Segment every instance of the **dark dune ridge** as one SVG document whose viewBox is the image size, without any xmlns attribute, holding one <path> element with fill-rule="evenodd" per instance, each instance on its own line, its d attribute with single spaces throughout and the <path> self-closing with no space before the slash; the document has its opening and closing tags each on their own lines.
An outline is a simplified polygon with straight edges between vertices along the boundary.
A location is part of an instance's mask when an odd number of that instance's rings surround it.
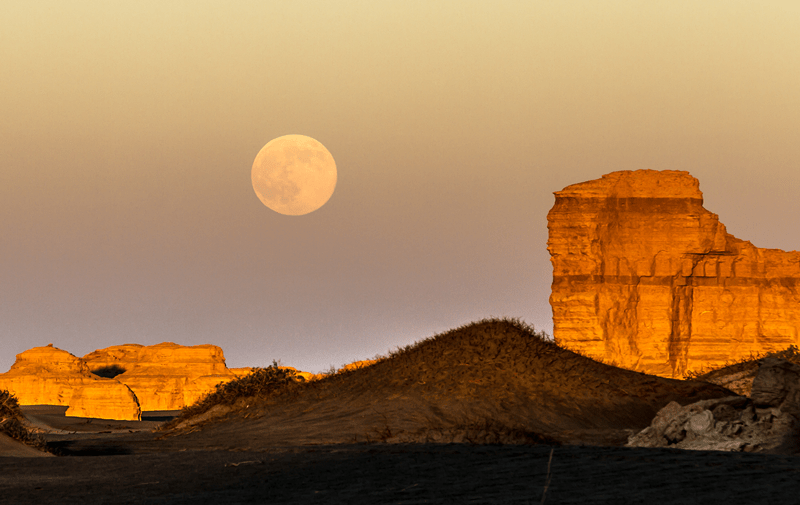
<svg viewBox="0 0 800 505">
<path fill-rule="evenodd" d="M 668 379 L 620 369 L 565 350 L 519 321 L 491 319 L 473 323 L 424 340 L 400 350 L 370 366 L 330 376 L 324 379 L 285 387 L 263 398 L 240 398 L 228 406 L 217 405 L 208 412 L 181 420 L 164 437 L 164 442 L 192 447 L 257 450 L 286 445 L 354 443 L 381 441 L 398 443 L 443 442 L 502 443 L 581 443 L 593 445 L 623 445 L 628 435 L 649 425 L 657 411 L 672 400 L 682 404 L 732 395 L 728 389 L 708 383 Z"/>
</svg>

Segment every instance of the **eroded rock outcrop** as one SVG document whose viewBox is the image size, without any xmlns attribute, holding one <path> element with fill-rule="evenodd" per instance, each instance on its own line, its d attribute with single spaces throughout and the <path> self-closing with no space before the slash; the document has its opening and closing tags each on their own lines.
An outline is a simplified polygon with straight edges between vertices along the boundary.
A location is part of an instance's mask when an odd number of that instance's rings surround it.
<svg viewBox="0 0 800 505">
<path fill-rule="evenodd" d="M 216 384 L 233 380 L 238 376 L 226 367 L 224 355 L 220 347 L 212 345 L 183 346 L 169 342 L 148 346 L 128 344 L 98 350 L 83 357 L 90 369 L 106 371 L 123 371 L 114 377 L 129 387 L 136 395 L 143 410 L 176 410 L 192 403 L 213 389 Z"/>
<path fill-rule="evenodd" d="M 228 368 L 229 371 L 238 377 L 242 377 L 250 374 L 255 369 L 252 367 L 241 367 L 237 368 Z"/>
<path fill-rule="evenodd" d="M 136 398 L 128 387 L 114 379 L 102 378 L 91 373 L 85 362 L 68 352 L 51 346 L 36 347 L 19 354 L 14 364 L 8 372 L 0 375 L 0 389 L 7 389 L 15 395 L 21 405 L 59 405 L 68 406 L 67 415 L 120 420 L 140 420 L 141 412 Z"/>
<path fill-rule="evenodd" d="M 128 386 L 112 379 L 99 378 L 85 383 L 75 391 L 68 404 L 68 408 L 65 414 L 67 416 L 122 420 L 141 420 L 141 409 L 137 398 Z"/>
<path fill-rule="evenodd" d="M 699 374 L 692 374 L 691 379 L 699 381 L 708 382 L 719 385 L 739 395 L 746 396 L 750 396 L 754 380 L 758 373 L 760 364 L 764 358 L 779 358 L 795 364 L 800 364 L 800 350 L 795 346 L 791 346 L 787 349 L 779 352 L 771 352 L 761 358 L 756 358 L 736 363 L 720 368 L 713 369 Z"/>
<path fill-rule="evenodd" d="M 683 407 L 674 401 L 659 411 L 649 427 L 629 439 L 628 446 L 637 447 L 672 447 L 684 449 L 782 453 L 800 453 L 800 367 L 779 358 L 768 358 L 761 361 L 759 370 L 753 382 L 750 398 L 738 396 L 700 401 Z"/>
<path fill-rule="evenodd" d="M 600 179 L 573 185 L 555 193 L 556 201 L 548 216 L 549 246 L 553 268 L 552 303 L 555 339 L 565 347 L 622 367 L 668 377 L 683 377 L 687 371 L 717 366 L 756 354 L 781 350 L 800 342 L 800 253 L 760 248 L 730 235 L 717 216 L 704 208 L 698 181 L 687 172 L 642 170 L 609 173 Z"/>
</svg>

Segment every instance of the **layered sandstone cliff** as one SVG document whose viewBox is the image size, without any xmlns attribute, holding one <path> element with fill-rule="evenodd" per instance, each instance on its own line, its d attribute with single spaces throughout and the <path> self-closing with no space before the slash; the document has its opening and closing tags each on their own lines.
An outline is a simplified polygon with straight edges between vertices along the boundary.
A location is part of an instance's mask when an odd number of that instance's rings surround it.
<svg viewBox="0 0 800 505">
<path fill-rule="evenodd" d="M 8 372 L 0 375 L 0 389 L 7 389 L 15 395 L 21 405 L 36 405 L 40 404 L 69 406 L 66 415 L 121 420 L 140 420 L 141 411 L 135 396 L 127 386 L 113 379 L 102 378 L 90 373 L 89 369 L 83 361 L 70 353 L 51 346 L 36 347 L 19 354 L 14 364 Z"/>
<path fill-rule="evenodd" d="M 573 185 L 555 193 L 556 201 L 548 216 L 549 239 L 548 244 L 553 270 L 551 302 L 556 340 L 566 347 L 620 366 L 668 377 L 682 377 L 687 371 L 716 366 L 758 353 L 780 350 L 800 342 L 800 253 L 760 248 L 729 235 L 717 216 L 704 208 L 698 181 L 687 172 L 642 170 L 609 173 L 600 179 Z"/>
<path fill-rule="evenodd" d="M 227 368 L 222 350 L 217 346 L 211 345 L 183 346 L 169 342 L 148 346 L 128 344 L 97 350 L 82 357 L 90 369 L 98 373 L 115 373 L 115 379 L 127 385 L 136 395 L 143 410 L 177 410 L 192 403 L 214 389 L 216 384 L 236 379 L 237 374 Z"/>
</svg>

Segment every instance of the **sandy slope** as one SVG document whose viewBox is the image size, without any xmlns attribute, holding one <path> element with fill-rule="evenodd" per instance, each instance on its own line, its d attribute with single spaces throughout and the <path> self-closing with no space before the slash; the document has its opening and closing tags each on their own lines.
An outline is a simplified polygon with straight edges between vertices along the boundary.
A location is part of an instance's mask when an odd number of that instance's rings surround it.
<svg viewBox="0 0 800 505">
<path fill-rule="evenodd" d="M 38 450 L 13 439 L 2 433 L 0 433 L 0 457 L 18 457 L 27 458 L 52 457 L 52 454 Z"/>
<path fill-rule="evenodd" d="M 372 366 L 309 383 L 266 402 L 249 401 L 225 417 L 175 432 L 172 442 L 197 447 L 258 450 L 281 445 L 324 444 L 374 441 L 399 442 L 522 442 L 548 438 L 567 443 L 621 444 L 632 431 L 645 428 L 661 407 L 674 400 L 684 405 L 703 399 L 732 395 L 730 391 L 712 384 L 667 379 L 624 370 L 592 361 L 544 340 L 517 322 L 493 320 L 472 324 L 422 342 Z"/>
</svg>

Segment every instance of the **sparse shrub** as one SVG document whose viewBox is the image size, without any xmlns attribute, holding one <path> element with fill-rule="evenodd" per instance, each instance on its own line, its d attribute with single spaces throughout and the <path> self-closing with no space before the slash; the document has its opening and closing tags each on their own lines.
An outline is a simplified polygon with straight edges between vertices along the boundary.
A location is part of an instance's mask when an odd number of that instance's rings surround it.
<svg viewBox="0 0 800 505">
<path fill-rule="evenodd" d="M 44 448 L 45 444 L 40 438 L 30 433 L 22 423 L 23 417 L 17 399 L 13 394 L 6 390 L 0 390 L 0 432 L 16 440 L 40 449 Z"/>
<path fill-rule="evenodd" d="M 271 366 L 264 368 L 254 368 L 250 374 L 240 377 L 229 382 L 218 384 L 213 391 L 190 406 L 184 407 L 178 417 L 163 426 L 168 428 L 188 418 L 204 413 L 216 405 L 233 405 L 239 398 L 266 398 L 279 391 L 283 391 L 303 380 L 302 376 L 296 375 L 295 371 L 282 368 L 275 360 Z"/>
<path fill-rule="evenodd" d="M 389 353 L 385 359 L 398 358 L 408 355 L 414 351 L 424 347 L 432 347 L 444 349 L 450 345 L 450 340 L 454 338 L 460 338 L 466 333 L 470 333 L 483 326 L 488 325 L 501 325 L 506 324 L 511 325 L 538 342 L 543 342 L 551 345 L 555 345 L 554 341 L 545 331 L 538 331 L 531 325 L 517 318 L 508 318 L 510 317 L 496 318 L 492 317 L 482 319 L 478 321 L 469 323 L 458 327 L 423 339 L 414 343 L 399 347 Z"/>
<path fill-rule="evenodd" d="M 784 359 L 790 362 L 800 365 L 800 350 L 795 345 L 791 345 L 782 351 L 776 351 L 764 353 L 756 353 L 737 361 L 727 362 L 723 365 L 711 368 L 704 368 L 687 372 L 684 376 L 685 380 L 707 381 L 712 378 L 721 374 L 733 373 L 749 369 L 756 369 L 758 365 L 758 361 L 765 358 L 771 357 Z"/>
<path fill-rule="evenodd" d="M 800 351 L 796 345 L 790 345 L 787 349 L 772 354 L 772 356 L 785 359 L 796 364 L 800 364 Z"/>
</svg>

